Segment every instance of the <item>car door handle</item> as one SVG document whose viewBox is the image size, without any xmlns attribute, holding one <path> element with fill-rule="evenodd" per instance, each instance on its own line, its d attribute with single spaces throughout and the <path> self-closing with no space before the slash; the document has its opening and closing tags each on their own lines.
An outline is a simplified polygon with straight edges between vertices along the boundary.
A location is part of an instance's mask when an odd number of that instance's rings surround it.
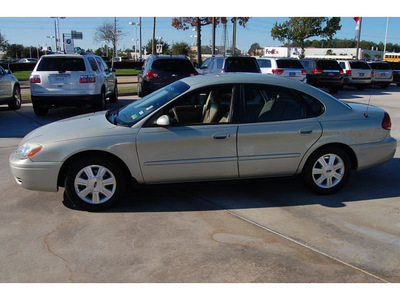
<svg viewBox="0 0 400 300">
<path fill-rule="evenodd" d="M 300 134 L 304 135 L 308 135 L 312 134 L 313 130 L 311 129 L 302 129 L 298 132 L 300 132 Z"/>
<path fill-rule="evenodd" d="M 212 138 L 215 140 L 225 140 L 229 138 L 231 136 L 227 134 L 215 134 L 211 136 L 213 137 Z"/>
</svg>

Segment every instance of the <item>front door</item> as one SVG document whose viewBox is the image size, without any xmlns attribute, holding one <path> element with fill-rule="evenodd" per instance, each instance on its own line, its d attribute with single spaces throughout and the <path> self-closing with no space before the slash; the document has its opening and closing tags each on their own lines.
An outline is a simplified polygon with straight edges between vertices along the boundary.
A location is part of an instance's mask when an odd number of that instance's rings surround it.
<svg viewBox="0 0 400 300">
<path fill-rule="evenodd" d="M 158 113 L 141 128 L 137 136 L 137 150 L 143 178 L 146 183 L 156 183 L 182 181 L 192 181 L 222 179 L 238 178 L 237 155 L 236 143 L 238 125 L 231 122 L 233 97 L 235 88 L 231 85 L 226 85 L 195 91 L 178 99 Z M 156 120 L 161 116 L 168 117 L 170 124 L 165 126 L 155 126 Z"/>
</svg>

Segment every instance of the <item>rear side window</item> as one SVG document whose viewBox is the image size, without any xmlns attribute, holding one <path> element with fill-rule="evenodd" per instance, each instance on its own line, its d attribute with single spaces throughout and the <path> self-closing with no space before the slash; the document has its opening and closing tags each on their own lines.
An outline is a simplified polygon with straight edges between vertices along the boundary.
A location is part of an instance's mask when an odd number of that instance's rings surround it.
<svg viewBox="0 0 400 300">
<path fill-rule="evenodd" d="M 333 60 L 319 60 L 321 61 L 317 61 L 318 69 L 329 70 L 341 70 L 341 68 L 338 62 Z"/>
<path fill-rule="evenodd" d="M 365 69 L 369 70 L 370 68 L 368 64 L 369 63 L 358 61 L 354 62 L 350 62 L 350 64 L 351 68 L 356 69 Z"/>
<path fill-rule="evenodd" d="M 258 62 L 258 63 L 260 67 L 265 68 L 271 68 L 271 61 L 267 59 L 261 59 L 256 61 Z"/>
<path fill-rule="evenodd" d="M 300 61 L 292 59 L 281 59 L 277 60 L 277 67 L 280 68 L 290 68 L 299 69 L 303 69 L 303 67 Z"/>
<path fill-rule="evenodd" d="M 88 60 L 92 70 L 95 71 L 99 70 L 98 69 L 98 67 L 94 58 L 93 57 L 89 57 Z"/>
<path fill-rule="evenodd" d="M 192 64 L 189 60 L 179 59 L 157 59 L 159 60 L 155 60 L 151 68 L 155 70 L 169 72 L 195 72 L 194 68 Z"/>
<path fill-rule="evenodd" d="M 259 73 L 260 71 L 256 59 L 235 57 L 231 57 L 226 59 L 224 68 L 225 72 L 246 72 Z"/>
<path fill-rule="evenodd" d="M 83 58 L 77 57 L 43 57 L 39 63 L 38 68 L 37 66 L 37 71 L 56 71 L 60 72 L 73 71 L 86 71 L 86 70 Z"/>
</svg>

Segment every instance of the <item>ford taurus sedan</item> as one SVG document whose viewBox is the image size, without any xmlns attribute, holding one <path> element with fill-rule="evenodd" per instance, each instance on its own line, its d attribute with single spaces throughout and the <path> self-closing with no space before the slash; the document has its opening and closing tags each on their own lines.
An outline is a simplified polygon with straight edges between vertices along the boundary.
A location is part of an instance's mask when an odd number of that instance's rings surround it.
<svg viewBox="0 0 400 300">
<path fill-rule="evenodd" d="M 119 109 L 79 116 L 53 123 L 39 128 L 27 135 L 10 158 L 11 170 L 18 184 L 27 189 L 46 191 L 57 191 L 59 187 L 64 187 L 66 197 L 78 207 L 88 210 L 100 210 L 111 206 L 124 196 L 124 191 L 132 188 L 131 182 L 142 184 L 225 180 L 302 175 L 309 186 L 317 193 L 326 194 L 335 192 L 342 188 L 348 179 L 352 169 L 360 170 L 381 164 L 394 157 L 397 141 L 390 136 L 391 121 L 389 115 L 382 109 L 361 104 L 344 103 L 324 92 L 303 83 L 270 75 L 237 73 L 190 77 L 171 84 L 138 101 Z"/>
</svg>

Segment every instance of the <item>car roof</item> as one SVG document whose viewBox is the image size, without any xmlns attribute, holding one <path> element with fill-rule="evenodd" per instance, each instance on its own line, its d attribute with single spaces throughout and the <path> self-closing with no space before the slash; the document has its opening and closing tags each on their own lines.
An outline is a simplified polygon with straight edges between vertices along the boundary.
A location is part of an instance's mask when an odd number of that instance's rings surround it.
<svg viewBox="0 0 400 300">
<path fill-rule="evenodd" d="M 154 55 L 153 57 L 156 59 L 179 59 L 188 60 L 188 57 L 184 56 L 176 55 Z"/>
<path fill-rule="evenodd" d="M 300 88 L 306 85 L 291 79 L 286 79 L 273 75 L 264 74 L 258 73 L 233 72 L 231 73 L 222 73 L 207 75 L 187 77 L 180 80 L 194 88 L 200 87 L 204 85 L 208 85 L 231 84 L 248 83 L 253 84 L 268 84 L 289 87 Z"/>
</svg>

